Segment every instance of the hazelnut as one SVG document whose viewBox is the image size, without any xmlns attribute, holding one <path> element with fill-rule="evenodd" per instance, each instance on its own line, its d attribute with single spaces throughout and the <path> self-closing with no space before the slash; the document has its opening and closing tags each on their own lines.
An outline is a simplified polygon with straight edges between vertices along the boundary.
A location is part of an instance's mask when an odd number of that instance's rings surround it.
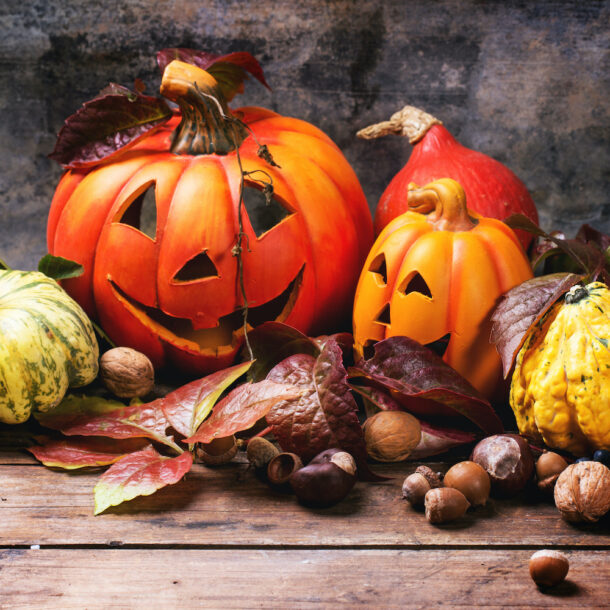
<svg viewBox="0 0 610 610">
<path fill-rule="evenodd" d="M 416 468 L 415 472 L 420 474 L 424 476 L 427 480 L 431 488 L 443 487 L 442 475 L 440 472 L 436 473 L 430 468 L 428 466 L 422 465 Z"/>
<path fill-rule="evenodd" d="M 421 436 L 421 427 L 419 422 L 414 416 L 402 411 L 382 411 L 365 420 L 363 428 L 367 452 L 370 457 L 381 462 L 396 462 L 405 460 L 420 442 Z"/>
<path fill-rule="evenodd" d="M 485 505 L 489 497 L 491 484 L 489 476 L 484 468 L 475 462 L 469 461 L 463 461 L 452 466 L 445 475 L 444 480 L 445 486 L 453 488 L 462 492 L 472 506 L 481 506 Z"/>
<path fill-rule="evenodd" d="M 490 477 L 492 494 L 499 496 L 511 496 L 522 490 L 532 477 L 534 470 L 534 460 L 528 442 L 517 434 L 500 434 L 488 437 L 480 441 L 475 447 L 471 456 L 471 460 L 483 467 Z"/>
<path fill-rule="evenodd" d="M 566 469 L 568 465 L 565 459 L 557 453 L 553 452 L 545 451 L 538 459 L 536 463 L 536 474 L 538 482 L 538 488 L 545 493 L 552 493 L 556 482 L 561 472 Z"/>
<path fill-rule="evenodd" d="M 152 390 L 154 383 L 154 368 L 149 358 L 140 352 L 127 347 L 117 347 L 107 351 L 100 357 L 100 377 L 108 389 L 118 397 L 129 398 L 144 396 Z"/>
<path fill-rule="evenodd" d="M 426 466 L 418 466 L 413 474 L 406 477 L 402 487 L 402 495 L 412 506 L 417 507 L 423 506 L 426 493 L 431 489 L 441 487 L 442 483 L 440 476 L 436 473 Z"/>
<path fill-rule="evenodd" d="M 302 459 L 296 454 L 288 452 L 283 452 L 278 454 L 270 460 L 267 466 L 267 476 L 269 481 L 272 485 L 281 486 L 287 483 L 291 475 L 298 470 L 303 467 Z"/>
<path fill-rule="evenodd" d="M 565 520 L 572 522 L 595 522 L 610 510 L 610 469 L 599 462 L 588 461 L 571 464 L 559 476 L 556 482 L 554 492 L 555 503 Z"/>
<path fill-rule="evenodd" d="M 431 489 L 429 481 L 421 473 L 415 472 L 404 479 L 402 490 L 402 497 L 408 501 L 412 506 L 417 507 L 423 506 L 426 493 Z"/>
<path fill-rule="evenodd" d="M 309 464 L 293 473 L 288 480 L 299 501 L 308 506 L 325 507 L 332 506 L 346 497 L 353 487 L 356 481 L 356 464 L 352 456 L 347 452 L 337 449 L 329 449 L 319 454 L 311 460 Z"/>
<path fill-rule="evenodd" d="M 549 587 L 557 585 L 564 580 L 567 575 L 569 568 L 569 562 L 566 556 L 559 551 L 546 549 L 535 552 L 531 557 L 529 561 L 529 568 L 530 576 L 539 587 Z"/>
<path fill-rule="evenodd" d="M 273 443 L 262 437 L 253 437 L 248 442 L 246 449 L 247 460 L 256 468 L 266 468 L 269 462 L 280 453 L 277 447 Z"/>
<path fill-rule="evenodd" d="M 463 516 L 466 512 L 470 505 L 466 497 L 459 490 L 448 487 L 430 489 L 425 496 L 425 514 L 429 522 L 434 523 L 443 523 L 455 520 Z"/>
<path fill-rule="evenodd" d="M 227 463 L 233 459 L 237 453 L 238 449 L 238 445 L 235 436 L 230 436 L 215 439 L 208 443 L 203 443 L 198 445 L 196 451 L 197 456 L 201 462 L 209 466 L 221 465 Z"/>
</svg>

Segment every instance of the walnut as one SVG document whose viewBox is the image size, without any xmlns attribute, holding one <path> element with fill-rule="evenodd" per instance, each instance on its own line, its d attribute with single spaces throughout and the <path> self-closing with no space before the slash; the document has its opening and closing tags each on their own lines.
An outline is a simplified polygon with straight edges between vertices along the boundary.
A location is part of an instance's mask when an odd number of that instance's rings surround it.
<svg viewBox="0 0 610 610">
<path fill-rule="evenodd" d="M 555 484 L 554 495 L 556 505 L 565 519 L 572 522 L 595 522 L 610 510 L 610 469 L 598 462 L 589 461 L 575 463 L 567 467 L 559 476 Z"/>
<path fill-rule="evenodd" d="M 118 397 L 129 398 L 144 396 L 150 392 L 154 384 L 154 368 L 147 356 L 133 349 L 125 347 L 118 347 L 109 350 L 103 354 L 100 360 L 100 375 L 107 388 Z"/>
</svg>

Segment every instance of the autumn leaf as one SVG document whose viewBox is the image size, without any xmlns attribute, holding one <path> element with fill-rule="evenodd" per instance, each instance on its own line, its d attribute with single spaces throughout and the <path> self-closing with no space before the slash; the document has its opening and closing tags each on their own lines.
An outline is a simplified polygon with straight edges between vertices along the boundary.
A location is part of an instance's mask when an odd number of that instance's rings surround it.
<svg viewBox="0 0 610 610">
<path fill-rule="evenodd" d="M 58 256 L 54 256 L 50 254 L 46 254 L 38 263 L 38 271 L 57 281 L 80 276 L 84 273 L 84 267 L 80 264 L 68 259 Z"/>
<path fill-rule="evenodd" d="M 112 464 L 128 454 L 141 449 L 149 443 L 142 439 L 128 439 L 120 441 L 104 438 L 91 437 L 91 438 L 47 439 L 37 446 L 27 447 L 29 451 L 41 462 L 46 466 L 70 470 L 89 467 L 98 467 Z"/>
<path fill-rule="evenodd" d="M 357 462 L 360 476 L 374 478 L 366 463 L 367 457 L 362 429 L 358 417 L 358 409 L 347 382 L 347 373 L 342 362 L 342 349 L 335 339 L 328 339 L 318 357 L 307 354 L 295 354 L 282 361 L 271 370 L 268 377 L 271 381 L 288 384 L 301 391 L 301 395 L 297 398 L 282 401 L 273 406 L 267 415 L 267 421 L 271 426 L 274 434 L 283 450 L 297 454 L 306 462 L 325 450 L 331 448 L 339 448 L 350 453 Z"/>
<path fill-rule="evenodd" d="M 420 421 L 421 427 L 421 439 L 419 443 L 409 456 L 408 460 L 421 460 L 428 457 L 441 454 L 455 447 L 474 442 L 478 438 L 472 433 L 459 430 L 441 427 L 429 424 L 428 422 Z"/>
<path fill-rule="evenodd" d="M 397 336 L 386 339 L 375 344 L 373 356 L 369 360 L 362 359 L 353 367 L 348 368 L 350 384 L 357 392 L 361 386 L 377 388 L 387 393 L 405 409 L 418 416 L 427 417 L 435 415 L 454 415 L 463 416 L 489 434 L 501 432 L 503 428 L 501 421 L 487 400 L 465 379 L 431 350 L 407 337 Z"/>
<path fill-rule="evenodd" d="M 182 450 L 166 432 L 170 424 L 161 407 L 163 398 L 142 405 L 128 406 L 98 397 L 83 397 L 69 396 L 56 409 L 36 417 L 41 424 L 60 431 L 67 436 L 102 436 L 118 439 L 143 437 L 156 440 L 181 454 Z"/>
<path fill-rule="evenodd" d="M 224 438 L 251 427 L 260 419 L 266 416 L 270 409 L 281 400 L 293 400 L 301 396 L 302 392 L 289 385 L 266 380 L 260 382 L 243 384 L 236 388 L 215 406 L 209 418 L 205 420 L 194 435 L 184 441 L 190 443 L 208 443 L 217 438 Z"/>
<path fill-rule="evenodd" d="M 231 101 L 236 93 L 243 93 L 243 84 L 249 73 L 268 89 L 271 89 L 265 79 L 263 71 L 259 63 L 254 56 L 247 52 L 237 52 L 221 55 L 185 48 L 166 48 L 157 53 L 157 62 L 162 73 L 171 61 L 178 60 L 192 64 L 210 73 L 217 81 L 226 100 Z"/>
<path fill-rule="evenodd" d="M 249 372 L 250 379 L 254 381 L 260 381 L 265 378 L 271 369 L 277 364 L 291 355 L 302 353 L 317 357 L 320 352 L 320 347 L 317 342 L 292 326 L 280 322 L 270 321 L 257 326 L 247 334 L 254 359 L 254 363 Z"/>
<path fill-rule="evenodd" d="M 95 506 L 94 515 L 99 514 L 112 506 L 116 506 L 135 497 L 149 495 L 166 486 L 177 483 L 190 469 L 193 463 L 192 453 L 186 452 L 171 458 L 163 456 L 151 447 L 142 450 L 131 454 L 123 458 L 111 466 L 100 478 L 94 489 Z"/>
<path fill-rule="evenodd" d="M 187 384 L 168 394 L 163 398 L 158 400 L 160 407 L 173 428 L 185 437 L 192 436 L 211 411 L 214 405 L 224 391 L 241 376 L 249 370 L 253 362 L 249 361 L 211 374 L 203 378 Z"/>
<path fill-rule="evenodd" d="M 504 379 L 508 376 L 515 358 L 531 328 L 539 321 L 558 299 L 568 292 L 570 288 L 580 281 L 583 277 L 570 273 L 557 273 L 534 278 L 526 281 L 505 293 L 495 310 L 492 316 L 491 342 L 495 344 L 502 360 Z"/>
<path fill-rule="evenodd" d="M 92 166 L 133 144 L 152 130 L 159 127 L 171 118 L 172 111 L 163 99 L 144 95 L 137 91 L 132 91 L 119 85 L 112 85 L 100 93 L 98 97 L 84 103 L 78 111 L 66 119 L 60 131 L 53 152 L 48 156 L 66 168 L 79 168 Z"/>
<path fill-rule="evenodd" d="M 566 261 L 562 262 L 560 270 L 555 267 L 554 271 L 580 272 L 586 276 L 585 283 L 598 279 L 606 283 L 610 282 L 610 265 L 606 257 L 606 251 L 610 243 L 610 237 L 598 231 L 587 225 L 583 225 L 574 239 L 568 239 L 562 234 L 556 232 L 546 233 L 525 216 L 521 214 L 513 214 L 503 221 L 512 228 L 528 231 L 542 240 L 542 244 L 536 248 L 538 255 L 533 262 L 534 269 L 545 260 L 561 255 Z"/>
</svg>

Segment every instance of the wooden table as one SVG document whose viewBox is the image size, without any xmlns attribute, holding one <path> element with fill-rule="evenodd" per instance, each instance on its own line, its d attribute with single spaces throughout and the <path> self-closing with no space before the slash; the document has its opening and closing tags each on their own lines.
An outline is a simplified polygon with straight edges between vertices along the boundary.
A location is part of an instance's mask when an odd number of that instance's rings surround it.
<svg viewBox="0 0 610 610">
<path fill-rule="evenodd" d="M 374 484 L 358 483 L 347 500 L 331 509 L 313 510 L 299 506 L 291 495 L 271 490 L 243 461 L 212 469 L 197 465 L 186 479 L 149 497 L 139 498 L 94 518 L 92 489 L 99 473 L 91 472 L 75 474 L 49 470 L 21 450 L 0 451 L 0 503 L 1 525 L 0 572 L 0 608 L 205 608 L 428 607 L 610 607 L 610 518 L 592 526 L 569 526 L 550 502 L 525 496 L 510 500 L 494 500 L 457 523 L 440 527 L 431 525 L 400 498 L 402 481 L 417 465 L 412 463 L 377 467 L 378 472 L 395 477 L 387 482 Z M 528 575 L 528 559 L 535 550 L 552 547 L 565 551 L 571 562 L 567 581 L 549 592 L 539 591 Z M 433 468 L 444 469 L 445 464 L 429 463 Z"/>
</svg>

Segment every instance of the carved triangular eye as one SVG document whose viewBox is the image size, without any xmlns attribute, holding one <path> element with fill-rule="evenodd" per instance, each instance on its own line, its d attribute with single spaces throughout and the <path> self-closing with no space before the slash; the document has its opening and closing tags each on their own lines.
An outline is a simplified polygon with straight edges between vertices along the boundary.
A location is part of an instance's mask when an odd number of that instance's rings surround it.
<svg viewBox="0 0 610 610">
<path fill-rule="evenodd" d="M 146 185 L 144 190 L 129 203 L 118 222 L 129 225 L 137 229 L 149 237 L 154 240 L 156 236 L 157 220 L 157 213 L 155 193 L 155 183 L 151 182 Z"/>
<path fill-rule="evenodd" d="M 206 251 L 200 253 L 188 261 L 175 275 L 173 279 L 177 282 L 185 282 L 212 277 L 218 277 L 219 275 L 216 267 Z"/>
<path fill-rule="evenodd" d="M 390 306 L 388 302 L 384 307 L 378 315 L 375 321 L 382 324 L 389 326 L 391 324 L 390 313 Z"/>
<path fill-rule="evenodd" d="M 380 253 L 379 255 L 374 258 L 369 267 L 369 271 L 378 275 L 385 286 L 387 283 L 387 272 L 386 259 L 384 253 Z"/>
<path fill-rule="evenodd" d="M 433 298 L 431 292 L 424 278 L 417 271 L 413 274 L 405 279 L 399 288 L 399 292 L 406 294 L 417 292 L 429 298 Z"/>
<path fill-rule="evenodd" d="M 244 185 L 243 195 L 244 204 L 252 227 L 257 237 L 259 237 L 271 229 L 292 213 L 275 194 L 271 193 L 268 200 L 262 189 L 251 185 Z"/>
</svg>

